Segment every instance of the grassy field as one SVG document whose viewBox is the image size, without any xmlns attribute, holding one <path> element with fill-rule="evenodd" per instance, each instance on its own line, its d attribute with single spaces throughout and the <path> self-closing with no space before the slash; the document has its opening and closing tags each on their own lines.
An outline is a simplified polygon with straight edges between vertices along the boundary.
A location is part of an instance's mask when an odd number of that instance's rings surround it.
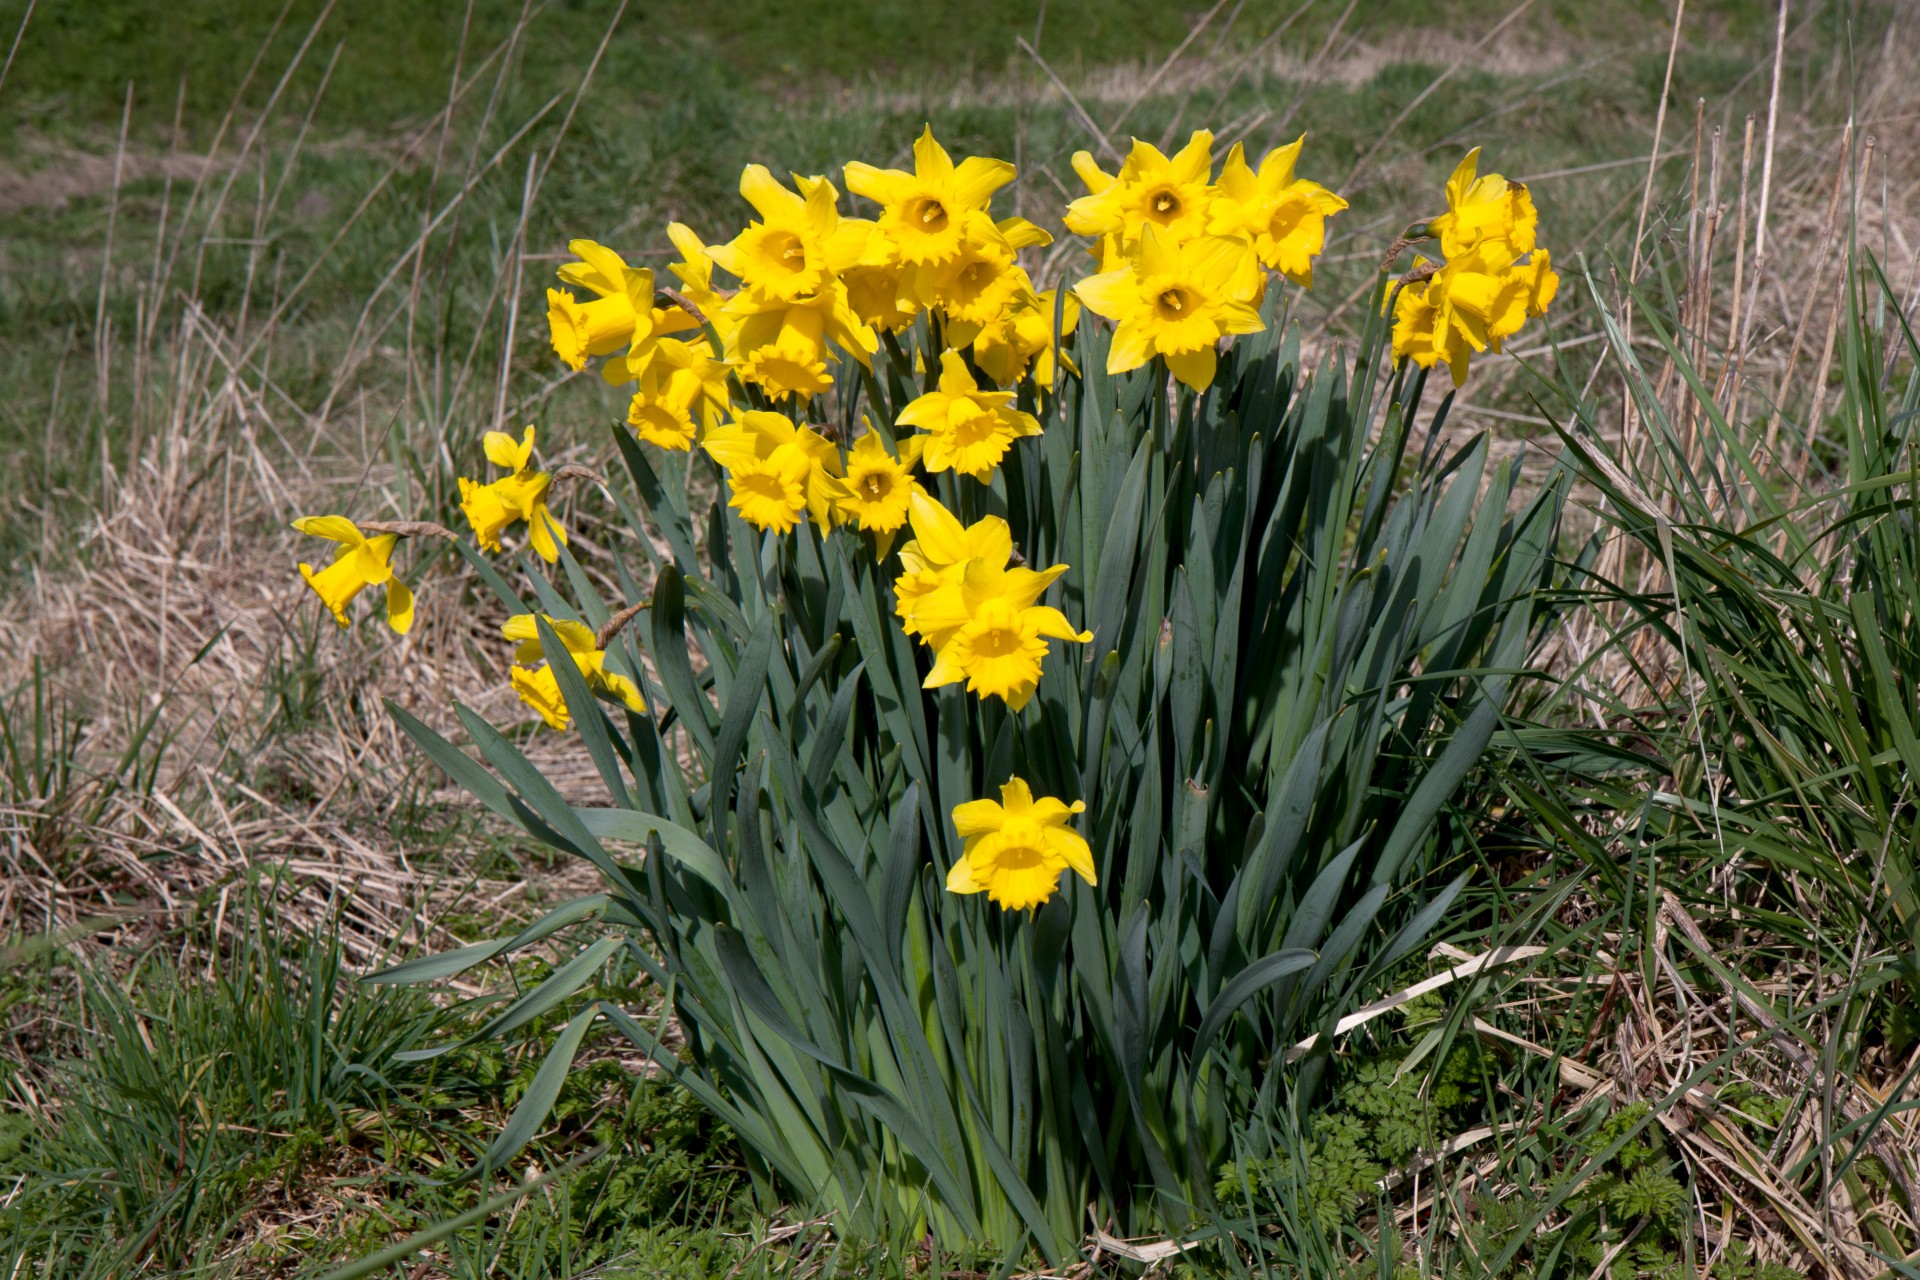
<svg viewBox="0 0 1920 1280">
<path fill-rule="evenodd" d="M 1164 6 L 1137 0 L 978 3 L 429 5 L 1 2 L 0 18 L 0 510 L 0 862 L 5 863 L 0 1255 L 14 1276 L 314 1275 L 429 1232 L 376 1274 L 406 1276 L 985 1274 L 996 1259 L 896 1254 L 833 1238 L 807 1209 L 756 1198 L 734 1137 L 636 1055 L 591 1046 L 514 1175 L 558 1175 L 517 1197 L 506 1174 L 462 1182 L 529 1085 L 562 1009 L 495 1043 L 415 1062 L 393 1054 L 460 1036 L 564 957 L 556 949 L 429 995 L 352 980 L 394 958 L 501 934 L 591 882 L 462 800 L 397 732 L 383 695 L 444 728 L 452 697 L 517 722 L 496 640 L 465 606 L 480 588 L 450 551 L 426 568 L 420 624 L 404 646 L 337 632 L 302 595 L 286 519 L 316 509 L 457 521 L 456 473 L 473 471 L 488 426 L 538 419 L 561 458 L 606 467 L 599 429 L 625 398 L 553 362 L 536 298 L 571 236 L 597 238 L 658 266 L 669 218 L 721 241 L 741 220 L 741 166 L 833 173 L 848 158 L 895 162 L 925 120 L 956 150 L 1015 158 L 1011 208 L 1051 223 L 1078 148 L 1207 126 L 1254 149 L 1309 134 L 1304 170 L 1351 200 L 1299 319 L 1310 355 L 1351 345 L 1357 296 L 1400 227 L 1426 213 L 1465 146 L 1531 184 L 1568 283 L 1547 344 L 1477 373 L 1448 418 L 1540 477 L 1564 427 L 1604 461 L 1584 460 L 1561 626 L 1535 656 L 1556 677 L 1514 707 L 1530 732 L 1474 785 L 1480 879 L 1443 939 L 1471 951 L 1505 940 L 1546 949 L 1525 972 L 1410 1003 L 1353 1038 L 1301 1164 L 1222 1172 L 1253 1225 L 1239 1243 L 1151 1264 L 1106 1255 L 1101 1272 L 1893 1280 L 1920 1250 L 1905 1180 L 1915 1047 L 1910 890 L 1881 864 L 1911 840 L 1912 653 L 1897 549 L 1872 562 L 1880 595 L 1814 510 L 1778 511 L 1880 467 L 1915 393 L 1899 340 L 1920 242 L 1913 16 L 1866 0 L 1794 5 L 1777 62 L 1773 6 L 1743 1 L 1670 5 L 1460 0 Z M 1842 322 L 1847 226 L 1886 269 L 1874 336 Z M 1892 604 L 1881 702 L 1848 694 L 1866 619 Z M 1728 497 L 1734 442 L 1787 475 L 1769 499 Z M 567 788 L 591 786 L 588 764 L 531 730 L 515 738 Z M 1739 379 L 1722 358 L 1736 257 L 1752 301 Z M 622 960 L 593 986 L 658 1017 L 661 998 Z M 1472 1134 L 1429 1179 L 1379 1184 L 1415 1150 Z M 597 555 L 619 536 L 610 514 L 583 502 L 568 518 Z M 1765 153 L 1772 240 L 1763 275 L 1750 255 Z M 1397 991 L 1442 965 L 1416 954 L 1380 980 Z M 1639 317 L 1619 311 L 1635 267 Z"/>
</svg>

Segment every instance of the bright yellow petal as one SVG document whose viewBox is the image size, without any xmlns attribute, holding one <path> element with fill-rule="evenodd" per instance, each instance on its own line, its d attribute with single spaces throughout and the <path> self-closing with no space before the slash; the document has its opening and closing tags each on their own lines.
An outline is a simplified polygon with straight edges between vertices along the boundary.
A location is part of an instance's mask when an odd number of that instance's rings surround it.
<svg viewBox="0 0 1920 1280">
<path fill-rule="evenodd" d="M 291 527 L 302 533 L 349 545 L 357 545 L 365 541 L 365 537 L 351 521 L 341 515 L 301 517 L 293 521 Z"/>
<path fill-rule="evenodd" d="M 388 623 L 396 633 L 405 634 L 410 631 L 414 620 L 414 599 L 412 591 L 395 575 L 388 579 L 386 585 L 386 600 Z"/>
</svg>

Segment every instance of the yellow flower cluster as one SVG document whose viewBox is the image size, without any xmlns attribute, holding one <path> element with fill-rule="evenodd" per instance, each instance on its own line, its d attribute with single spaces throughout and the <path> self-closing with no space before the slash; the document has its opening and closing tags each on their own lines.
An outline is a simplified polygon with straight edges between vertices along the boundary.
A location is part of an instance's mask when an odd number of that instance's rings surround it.
<svg viewBox="0 0 1920 1280">
<path fill-rule="evenodd" d="M 1248 164 L 1241 144 L 1233 145 L 1214 180 L 1211 132 L 1200 131 L 1172 158 L 1138 138 L 1117 174 L 1108 174 L 1084 151 L 1073 156 L 1073 166 L 1090 193 L 1068 205 L 1065 221 L 1069 230 L 1098 238 L 1099 273 L 1074 286 L 1083 305 L 1117 325 L 1108 358 L 1108 373 L 1122 373 L 1161 357 L 1178 381 L 1200 392 L 1211 386 L 1217 367 L 1217 343 L 1227 336 L 1264 329 L 1259 310 L 1268 271 L 1278 272 L 1302 287 L 1311 287 L 1313 260 L 1324 247 L 1326 218 L 1348 206 L 1342 198 L 1320 185 L 1294 176 L 1305 136 L 1266 155 L 1257 171 Z"/>
<path fill-rule="evenodd" d="M 873 553 L 884 562 L 905 530 L 893 592 L 900 626 L 932 653 L 925 688 L 957 684 L 1018 714 L 1034 699 L 1053 642 L 1091 642 L 1059 609 L 1039 603 L 1069 567 L 1028 568 L 999 516 L 965 523 L 930 492 L 931 476 L 961 511 L 975 506 L 965 481 L 989 487 L 1019 441 L 1043 433 L 1031 406 L 1045 406 L 1062 372 L 1079 373 L 1063 349 L 1086 309 L 1114 324 L 1106 370 L 1117 375 L 1157 361 L 1180 383 L 1202 393 L 1214 383 L 1221 341 L 1265 328 L 1261 307 L 1274 274 L 1307 289 L 1342 197 L 1296 174 L 1305 136 L 1252 161 L 1236 143 L 1215 168 L 1213 135 L 1197 131 L 1172 157 L 1138 138 L 1114 174 L 1081 151 L 1072 166 L 1088 190 L 1064 209 L 1065 228 L 1090 239 L 1097 269 L 1066 292 L 1036 290 L 1020 252 L 1051 244 L 1049 232 L 1021 217 L 995 218 L 990 205 L 1016 173 L 1007 161 L 973 156 L 956 163 L 927 128 L 913 144 L 911 170 L 847 163 L 843 187 L 874 206 L 875 217 L 848 216 L 829 178 L 745 168 L 738 189 L 754 215 L 730 240 L 708 246 L 689 226 L 670 224 L 672 288 L 603 245 L 578 239 L 548 296 L 552 349 L 578 372 L 596 357 L 607 383 L 633 388 L 626 420 L 640 441 L 668 451 L 702 450 L 722 472 L 729 506 L 755 530 L 785 536 L 807 521 L 824 537 L 847 525 L 873 535 Z M 1525 185 L 1478 173 L 1475 150 L 1447 183 L 1448 211 L 1408 234 L 1440 243 L 1441 262 L 1420 261 L 1390 298 L 1395 355 L 1427 367 L 1445 361 L 1458 384 L 1473 354 L 1495 351 L 1530 318 L 1543 314 L 1558 286 Z M 965 802 L 952 815 L 966 849 L 947 886 L 1018 910 L 1048 901 L 1068 869 L 1094 884 L 1092 851 L 1068 823 L 1084 806 L 1041 797 L 1015 776 L 995 800 Z M 499 552 L 506 532 L 525 523 L 529 548 L 551 564 L 568 537 L 548 505 L 555 476 L 536 466 L 531 425 L 520 438 L 488 431 L 484 453 L 504 473 L 486 483 L 460 476 L 460 506 L 480 548 Z M 510 618 L 503 634 L 517 645 L 510 685 L 555 730 L 571 723 L 553 663 L 571 661 L 594 696 L 643 712 L 635 680 L 611 670 L 594 632 L 580 622 L 549 619 L 566 653 L 545 651 L 534 614 Z M 394 531 L 446 533 L 435 526 L 373 525 L 371 537 L 342 516 L 297 520 L 295 528 L 340 544 L 330 568 L 299 570 L 338 622 L 364 587 L 385 584 L 389 624 L 402 633 L 412 625 L 412 595 L 393 573 Z M 884 347 L 894 378 L 921 378 L 923 390 L 885 423 L 866 421 L 846 440 L 814 404 L 848 362 L 864 382 Z"/>
<path fill-rule="evenodd" d="M 1093 634 L 1076 630 L 1059 610 L 1036 603 L 1049 586 L 1069 570 L 1063 563 L 1042 571 L 1010 566 L 1014 549 L 1008 524 L 990 515 L 968 527 L 931 496 L 918 492 L 910 498 L 909 517 L 915 537 L 899 550 L 903 572 L 896 582 L 896 610 L 905 631 L 935 652 L 935 662 L 923 685 L 932 688 L 962 682 L 979 697 L 1000 697 L 1014 712 L 1024 708 L 1035 692 L 1051 638 L 1086 643 Z"/>
<path fill-rule="evenodd" d="M 1537 214 L 1527 187 L 1496 174 L 1477 176 L 1479 151 L 1476 147 L 1461 161 L 1447 183 L 1448 212 L 1426 223 L 1426 236 L 1439 241 L 1444 265 L 1417 258 L 1408 281 L 1391 298 L 1394 355 L 1425 367 L 1446 363 L 1456 387 L 1464 382 L 1473 354 L 1502 351 L 1502 344 L 1531 318 L 1542 316 L 1558 290 L 1559 276 L 1552 270 L 1549 250 L 1537 244 Z"/>
</svg>

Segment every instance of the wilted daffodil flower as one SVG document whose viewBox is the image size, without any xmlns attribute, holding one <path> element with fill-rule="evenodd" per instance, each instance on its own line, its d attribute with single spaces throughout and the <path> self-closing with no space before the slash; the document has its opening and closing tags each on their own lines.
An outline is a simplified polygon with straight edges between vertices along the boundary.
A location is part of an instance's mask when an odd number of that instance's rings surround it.
<svg viewBox="0 0 1920 1280">
<path fill-rule="evenodd" d="M 294 530 L 340 544 L 331 565 L 317 572 L 304 562 L 298 565 L 303 580 L 314 590 L 342 628 L 350 625 L 347 606 L 360 591 L 371 585 L 385 584 L 387 620 L 394 631 L 404 634 L 410 630 L 415 612 L 412 592 L 396 577 L 391 564 L 392 552 L 399 539 L 397 534 L 383 533 L 368 539 L 352 521 L 337 515 L 298 518 L 291 523 Z"/>
<path fill-rule="evenodd" d="M 518 444 L 505 432 L 489 431 L 483 438 L 484 451 L 490 462 L 509 471 L 508 476 L 484 485 L 463 476 L 458 479 L 462 510 L 473 530 L 477 542 L 486 550 L 501 551 L 500 534 L 520 520 L 528 523 L 530 546 L 550 564 L 558 557 L 557 545 L 566 543 L 567 535 L 548 507 L 547 498 L 552 482 L 551 474 L 536 469 L 531 461 L 537 429 L 529 424 Z"/>
<path fill-rule="evenodd" d="M 1107 370 L 1116 374 L 1140 367 L 1159 354 L 1176 378 L 1199 392 L 1211 385 L 1217 366 L 1215 343 L 1225 335 L 1257 332 L 1265 327 L 1255 304 L 1263 285 L 1246 240 L 1210 235 L 1179 242 L 1149 224 L 1125 268 L 1090 277 L 1074 287 L 1086 308 L 1116 323 Z"/>
<path fill-rule="evenodd" d="M 1090 846 L 1069 824 L 1071 818 L 1085 811 L 1084 802 L 1066 803 L 1052 796 L 1035 799 L 1026 781 L 1015 776 L 1002 786 L 1000 802 L 984 799 L 961 803 L 952 812 L 956 831 L 963 841 L 963 855 L 948 872 L 946 888 L 961 895 L 985 891 L 990 899 L 1009 911 L 1035 907 L 1048 901 L 1058 889 L 1061 874 L 1070 869 L 1090 885 L 1098 883 Z"/>
<path fill-rule="evenodd" d="M 1224 161 L 1208 222 L 1208 232 L 1219 235 L 1240 235 L 1250 239 L 1259 262 L 1304 288 L 1311 288 L 1313 259 L 1324 249 L 1326 217 L 1348 207 L 1345 200 L 1321 185 L 1294 177 L 1296 165 L 1306 137 L 1268 153 L 1257 173 L 1247 164 L 1241 144 L 1235 144 Z"/>
<path fill-rule="evenodd" d="M 628 267 L 617 253 L 592 241 L 576 238 L 568 248 L 583 261 L 563 265 L 557 272 L 564 283 L 596 296 L 585 303 L 566 290 L 548 289 L 550 335 L 554 350 L 571 369 L 582 370 L 590 356 L 608 355 L 632 344 L 643 342 L 654 333 L 654 277 L 650 269 Z"/>
<path fill-rule="evenodd" d="M 898 423 L 928 432 L 923 461 L 930 472 L 954 470 L 983 482 L 988 481 L 1014 439 L 1039 434 L 1042 428 L 1034 416 L 1011 407 L 1016 393 L 981 389 L 958 351 L 943 352 L 938 389 L 912 400 L 900 414 Z"/>
<path fill-rule="evenodd" d="M 729 503 L 753 527 L 784 534 L 791 531 L 805 512 L 823 532 L 832 527 L 833 504 L 843 491 L 837 481 L 842 472 L 841 456 L 831 441 L 777 412 L 745 411 L 736 422 L 708 430 L 702 447 L 725 469 L 731 495 Z"/>
<path fill-rule="evenodd" d="M 551 728 L 563 731 L 569 727 L 570 717 L 551 665 L 556 656 L 544 650 L 533 613 L 511 616 L 501 630 L 505 638 L 519 643 L 510 675 L 511 686 L 523 702 L 537 711 Z M 637 685 L 626 675 L 605 669 L 606 653 L 598 647 L 595 631 L 580 622 L 548 617 L 547 621 L 578 668 L 590 692 L 601 699 L 622 705 L 638 714 L 646 709 Z M 546 665 L 536 668 L 530 665 L 545 659 Z"/>
<path fill-rule="evenodd" d="M 1131 247 L 1147 226 L 1156 227 L 1180 240 L 1206 232 L 1212 189 L 1210 184 L 1212 133 L 1198 130 L 1172 159 L 1150 143 L 1136 138 L 1116 178 L 1103 172 L 1087 152 L 1075 153 L 1071 164 L 1091 192 L 1068 205 L 1064 225 L 1077 234 L 1100 237 L 1117 235 L 1124 247 Z"/>
<path fill-rule="evenodd" d="M 959 255 L 969 216 L 987 210 L 993 193 L 1014 179 L 1015 167 L 1006 161 L 982 157 L 969 157 L 956 166 L 927 125 L 913 147 L 915 171 L 910 173 L 854 162 L 845 165 L 844 176 L 849 190 L 882 206 L 878 229 L 897 248 L 899 260 L 908 265 L 944 265 Z"/>
<path fill-rule="evenodd" d="M 1068 569 L 1064 564 L 1040 571 L 1023 568 L 998 568 L 978 560 L 969 563 L 958 581 L 946 583 L 917 602 L 913 618 L 936 649 L 936 662 L 922 684 L 929 689 L 965 681 L 968 690 L 981 698 L 1000 697 L 1012 711 L 1021 711 L 1034 694 L 1049 649 L 1048 638 L 1088 643 L 1093 633 L 1076 630 L 1060 610 L 1034 603 L 1050 584 Z"/>
</svg>

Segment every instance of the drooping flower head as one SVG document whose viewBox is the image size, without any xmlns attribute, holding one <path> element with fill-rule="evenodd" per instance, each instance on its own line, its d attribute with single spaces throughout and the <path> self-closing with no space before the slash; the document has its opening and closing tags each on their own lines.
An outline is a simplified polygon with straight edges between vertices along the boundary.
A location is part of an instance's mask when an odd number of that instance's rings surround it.
<svg viewBox="0 0 1920 1280">
<path fill-rule="evenodd" d="M 1066 227 L 1077 234 L 1099 237 L 1116 234 L 1127 248 L 1141 236 L 1144 227 L 1154 226 L 1180 240 L 1202 234 L 1206 231 L 1211 197 L 1212 133 L 1197 130 L 1186 145 L 1171 159 L 1150 143 L 1136 138 L 1117 176 L 1107 175 L 1085 151 L 1073 156 L 1073 166 L 1091 193 L 1070 203 L 1065 218 Z"/>
<path fill-rule="evenodd" d="M 938 389 L 912 400 L 900 414 L 899 425 L 917 427 L 928 433 L 923 459 L 930 473 L 952 469 L 985 483 L 997 468 L 1014 439 L 1039 434 L 1041 427 L 1034 416 L 1011 407 L 1016 393 L 981 390 L 960 353 L 951 350 L 942 354 Z"/>
<path fill-rule="evenodd" d="M 735 422 L 708 430 L 702 446 L 725 469 L 731 495 L 729 502 L 750 525 L 784 534 L 792 530 L 804 512 L 824 531 L 831 528 L 834 502 L 844 493 L 838 480 L 843 468 L 838 450 L 824 437 L 777 412 L 743 411 Z"/>
<path fill-rule="evenodd" d="M 1002 786 L 1000 802 L 984 799 L 961 803 L 952 812 L 955 829 L 963 841 L 963 855 L 948 872 L 946 888 L 961 895 L 985 891 L 990 900 L 1011 911 L 1043 905 L 1057 891 L 1062 873 L 1070 869 L 1090 885 L 1098 883 L 1090 846 L 1070 825 L 1071 818 L 1085 811 L 1084 802 L 1066 803 L 1052 796 L 1035 799 L 1026 781 L 1015 776 Z"/>
<path fill-rule="evenodd" d="M 581 302 L 572 291 L 548 289 L 549 319 L 553 349 L 575 372 L 584 368 L 588 357 L 608 355 L 631 345 L 642 344 L 655 332 L 653 273 L 649 269 L 628 267 L 617 253 L 588 239 L 571 240 L 569 248 L 581 261 L 563 265 L 558 273 L 562 281 L 577 291 L 593 295 L 592 300 Z"/>
<path fill-rule="evenodd" d="M 570 726 L 570 716 L 551 664 L 560 656 L 544 648 L 534 614 L 521 614 L 510 617 L 501 630 L 506 639 L 518 642 L 509 682 L 520 699 L 539 713 L 550 728 L 563 731 Z M 637 714 L 646 711 L 638 686 L 628 676 L 605 668 L 606 653 L 598 647 L 595 632 L 580 622 L 550 617 L 545 618 L 582 676 L 590 692 L 601 699 L 622 705 Z M 546 665 L 536 668 L 530 665 L 544 660 Z"/>
<path fill-rule="evenodd" d="M 1109 374 L 1137 369 L 1159 354 L 1179 381 L 1201 392 L 1211 384 L 1217 367 L 1215 344 L 1226 335 L 1257 332 L 1265 327 L 1255 304 L 1261 289 L 1261 276 L 1246 239 L 1206 235 L 1178 242 L 1152 225 L 1145 228 L 1125 267 L 1090 277 L 1074 287 L 1086 308 L 1116 323 L 1108 360 Z"/>
<path fill-rule="evenodd" d="M 1313 259 L 1324 249 L 1326 217 L 1346 208 L 1348 202 L 1321 185 L 1294 177 L 1305 135 L 1293 142 L 1268 153 L 1256 173 L 1247 163 L 1242 145 L 1236 142 L 1222 166 L 1217 195 L 1211 207 L 1208 229 L 1212 234 L 1244 236 L 1251 240 L 1256 255 L 1264 267 L 1280 272 L 1302 288 L 1311 288 Z"/>
<path fill-rule="evenodd" d="M 484 485 L 463 476 L 458 477 L 461 506 L 478 543 L 486 550 L 501 551 L 500 535 L 514 524 L 523 521 L 528 525 L 530 546 L 549 564 L 558 559 L 557 545 L 567 542 L 566 532 L 551 512 L 546 500 L 553 481 L 550 474 L 533 467 L 532 456 L 537 428 L 529 424 L 517 444 L 510 435 L 495 430 L 485 434 L 482 445 L 490 462 L 509 471 L 505 477 Z"/>
<path fill-rule="evenodd" d="M 878 230 L 897 248 L 899 259 L 907 265 L 945 265 L 960 252 L 964 230 L 971 214 L 986 212 L 994 192 L 1014 179 L 1015 167 L 1005 161 L 983 157 L 969 157 L 956 166 L 934 137 L 929 124 L 914 145 L 915 172 L 879 168 L 858 161 L 845 165 L 844 174 L 848 189 L 883 206 Z"/>
<path fill-rule="evenodd" d="M 386 585 L 386 612 L 389 625 L 397 632 L 405 635 L 413 624 L 414 606 L 412 593 L 393 571 L 390 558 L 399 539 L 397 534 L 384 533 L 368 539 L 352 521 L 337 515 L 296 518 L 291 525 L 297 531 L 339 543 L 333 563 L 318 572 L 306 563 L 298 564 L 302 578 L 316 593 L 342 628 L 351 624 L 347 609 L 354 597 L 369 585 Z"/>
</svg>

